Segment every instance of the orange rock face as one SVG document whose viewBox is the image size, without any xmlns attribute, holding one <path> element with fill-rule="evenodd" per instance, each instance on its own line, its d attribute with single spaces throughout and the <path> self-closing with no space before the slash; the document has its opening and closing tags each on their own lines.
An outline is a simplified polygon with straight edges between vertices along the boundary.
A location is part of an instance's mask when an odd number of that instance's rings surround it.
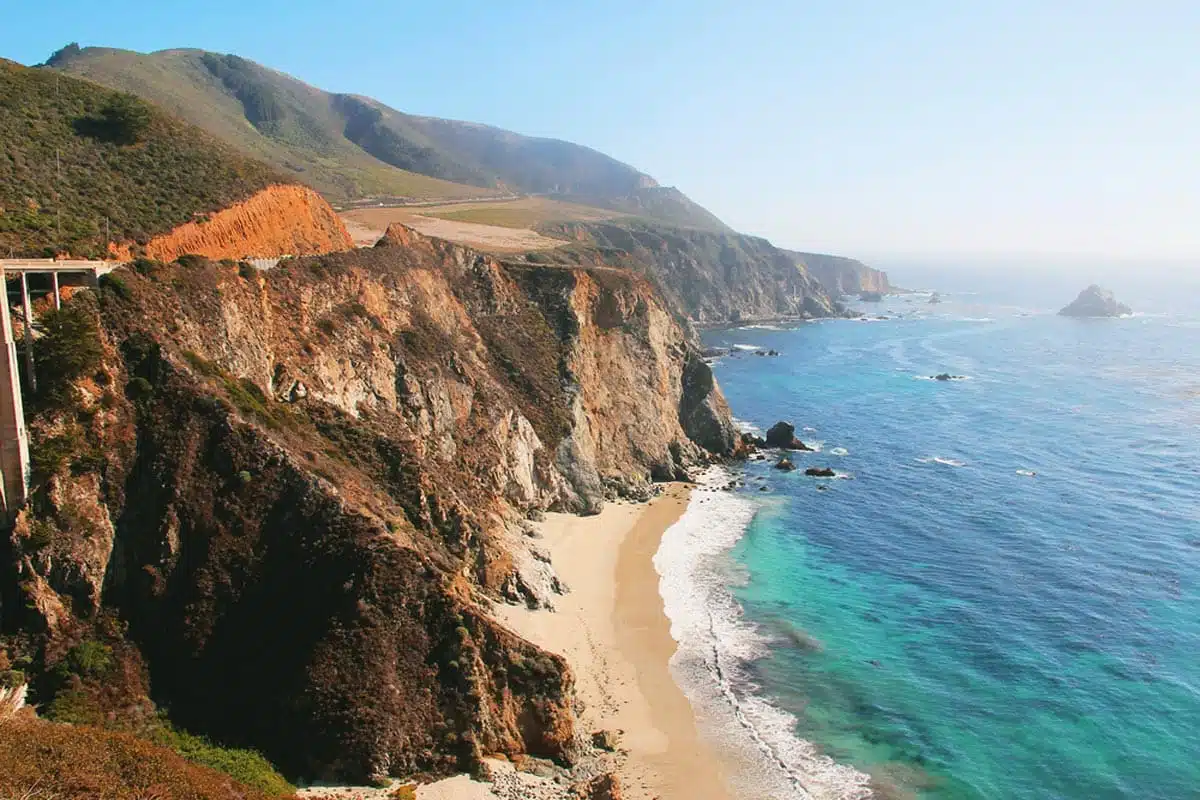
<svg viewBox="0 0 1200 800">
<path fill-rule="evenodd" d="M 242 202 L 211 215 L 206 221 L 187 223 L 166 234 L 154 238 L 145 246 L 145 256 L 169 263 L 183 254 L 193 253 L 214 259 L 231 258 L 268 258 L 286 255 L 309 255 L 353 249 L 352 239 L 337 214 L 320 195 L 307 187 L 296 185 L 276 185 L 262 191 Z M 131 255 L 126 247 L 120 256 L 127 258 Z"/>
</svg>

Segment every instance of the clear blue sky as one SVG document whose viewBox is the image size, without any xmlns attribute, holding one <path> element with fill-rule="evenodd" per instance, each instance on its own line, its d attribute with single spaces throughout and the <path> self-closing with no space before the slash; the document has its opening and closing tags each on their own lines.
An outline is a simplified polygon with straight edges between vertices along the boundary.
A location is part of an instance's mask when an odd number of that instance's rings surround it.
<svg viewBox="0 0 1200 800">
<path fill-rule="evenodd" d="M 680 188 L 741 230 L 765 235 L 782 245 L 873 256 L 917 254 L 1107 254 L 1125 257 L 1188 258 L 1200 256 L 1200 2 L 892 0 L 842 2 L 622 0 L 603 2 L 315 2 L 311 0 L 168 2 L 148 0 L 8 0 L 0 32 L 0 55 L 34 64 L 68 41 L 143 50 L 189 46 L 241 54 L 327 89 L 368 94 L 405 111 L 485 122 L 530 134 L 558 137 L 593 146 Z"/>
</svg>

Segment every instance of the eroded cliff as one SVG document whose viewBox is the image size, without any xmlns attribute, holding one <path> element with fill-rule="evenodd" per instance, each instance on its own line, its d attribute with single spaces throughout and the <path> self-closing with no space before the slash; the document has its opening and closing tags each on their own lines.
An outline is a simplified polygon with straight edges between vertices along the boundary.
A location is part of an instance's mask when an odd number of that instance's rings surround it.
<svg viewBox="0 0 1200 800">
<path fill-rule="evenodd" d="M 96 293 L 78 294 L 64 311 L 94 333 L 96 359 L 30 407 L 35 449 L 57 454 L 40 465 L 34 499 L 0 552 L 8 562 L 0 621 L 39 674 L 34 700 L 52 709 L 69 688 L 76 705 L 119 720 L 146 706 L 137 699 L 146 686 L 179 724 L 229 743 L 255 746 L 294 776 L 356 778 L 470 767 L 481 753 L 529 753 L 569 760 L 574 740 L 570 673 L 563 661 L 528 644 L 494 622 L 485 609 L 494 598 L 541 604 L 555 583 L 524 543 L 523 519 L 543 509 L 589 511 L 615 494 L 643 494 L 653 478 L 682 477 L 690 466 L 733 451 L 736 439 L 724 399 L 691 340 L 646 281 L 623 270 L 500 263 L 477 252 L 396 227 L 373 249 L 284 261 L 272 271 L 196 260 L 119 272 Z M 121 655 L 127 680 L 80 678 L 65 686 L 52 676 L 73 645 L 97 636 Z"/>
<path fill-rule="evenodd" d="M 299 256 L 347 250 L 353 247 L 352 239 L 338 215 L 319 194 L 305 186 L 279 184 L 265 188 L 245 200 L 154 237 L 141 248 L 129 245 L 114 250 L 114 256 L 130 261 L 135 251 L 151 259 L 171 261 L 187 253 L 215 259 L 270 258 L 288 255 Z"/>
<path fill-rule="evenodd" d="M 832 316 L 839 311 L 824 287 L 788 254 L 761 238 L 741 234 L 669 227 L 631 220 L 620 223 L 565 223 L 543 226 L 543 232 L 578 243 L 555 251 L 531 254 L 530 259 L 565 263 L 601 263 L 619 265 L 646 276 L 680 316 L 702 325 Z"/>
<path fill-rule="evenodd" d="M 835 298 L 847 295 L 854 295 L 865 292 L 885 294 L 893 290 L 889 283 L 887 273 L 868 266 L 858 260 L 840 256 L 792 251 L 784 251 L 803 267 Z"/>
</svg>

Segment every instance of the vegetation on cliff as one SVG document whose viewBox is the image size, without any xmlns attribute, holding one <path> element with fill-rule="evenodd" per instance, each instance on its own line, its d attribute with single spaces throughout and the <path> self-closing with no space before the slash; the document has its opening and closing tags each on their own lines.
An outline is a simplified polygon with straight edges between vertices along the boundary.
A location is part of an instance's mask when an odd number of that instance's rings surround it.
<svg viewBox="0 0 1200 800">
<path fill-rule="evenodd" d="M 78 256 L 100 256 L 109 242 L 147 242 L 150 237 L 244 199 L 279 179 L 271 169 L 242 156 L 198 129 L 173 118 L 131 95 L 118 93 L 60 73 L 28 68 L 0 59 L 0 253 L 39 256 L 66 252 Z"/>
</svg>

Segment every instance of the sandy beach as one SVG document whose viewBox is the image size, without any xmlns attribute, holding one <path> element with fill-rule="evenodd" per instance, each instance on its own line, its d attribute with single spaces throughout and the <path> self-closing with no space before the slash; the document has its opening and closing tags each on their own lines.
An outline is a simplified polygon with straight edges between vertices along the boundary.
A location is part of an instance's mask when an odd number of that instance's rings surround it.
<svg viewBox="0 0 1200 800">
<path fill-rule="evenodd" d="M 676 649 L 658 590 L 658 576 L 651 562 L 664 532 L 682 516 L 691 490 L 676 484 L 648 504 L 609 504 L 601 514 L 591 517 L 551 514 L 541 525 L 542 542 L 570 593 L 556 600 L 556 611 L 501 608 L 499 618 L 537 645 L 565 656 L 575 673 L 577 694 L 583 706 L 580 723 L 585 731 L 619 730 L 619 754 L 613 760 L 626 798 L 692 798 L 696 800 L 723 800 L 730 797 L 725 788 L 725 768 L 700 739 L 690 704 L 671 676 L 667 663 Z"/>
</svg>

